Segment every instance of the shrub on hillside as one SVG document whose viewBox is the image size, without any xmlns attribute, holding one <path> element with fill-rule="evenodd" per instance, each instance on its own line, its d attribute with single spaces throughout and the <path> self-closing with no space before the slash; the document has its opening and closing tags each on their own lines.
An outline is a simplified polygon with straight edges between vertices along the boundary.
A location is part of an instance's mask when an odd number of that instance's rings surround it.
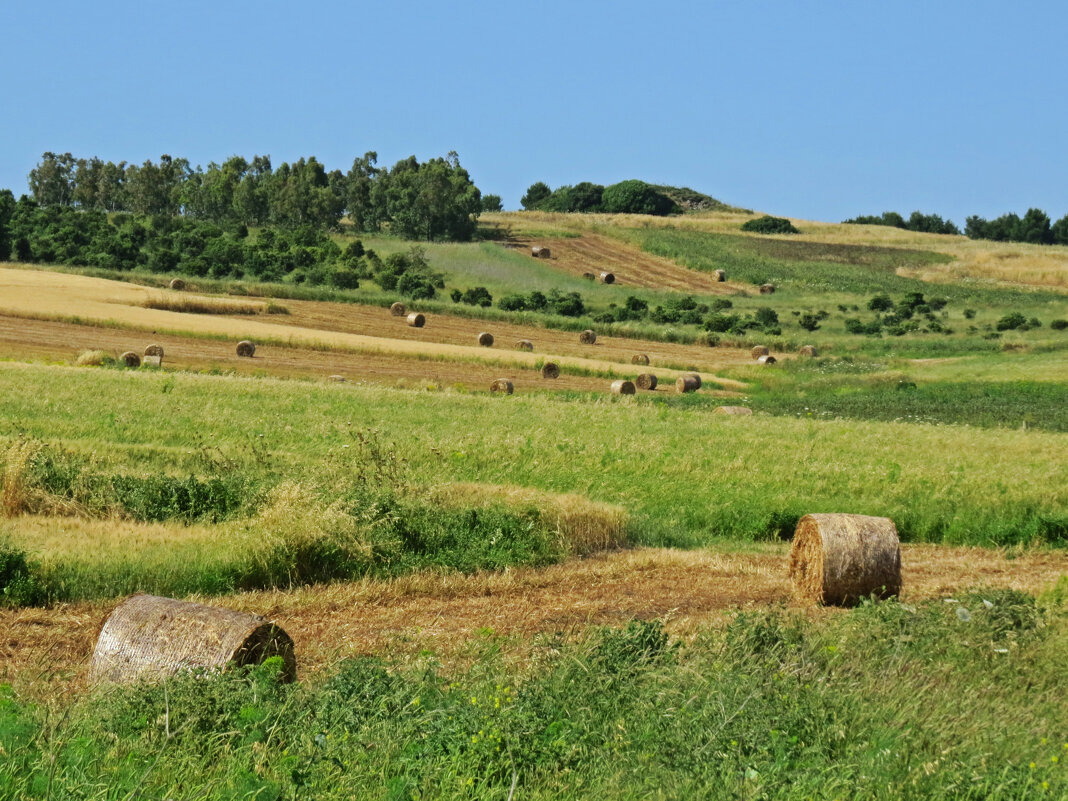
<svg viewBox="0 0 1068 801">
<path fill-rule="evenodd" d="M 604 212 L 615 213 L 645 214 L 663 216 L 679 211 L 678 206 L 669 198 L 641 180 L 627 180 L 605 187 L 601 197 L 601 206 Z"/>
<path fill-rule="evenodd" d="M 742 231 L 766 234 L 796 234 L 801 232 L 787 219 L 775 217 L 766 214 L 765 216 L 748 221 L 741 226 Z"/>
</svg>

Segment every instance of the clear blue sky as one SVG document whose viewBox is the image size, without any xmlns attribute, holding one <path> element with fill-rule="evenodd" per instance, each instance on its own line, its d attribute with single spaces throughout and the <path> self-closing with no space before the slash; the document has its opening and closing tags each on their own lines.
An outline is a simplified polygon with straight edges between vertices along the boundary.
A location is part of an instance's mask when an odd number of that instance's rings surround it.
<svg viewBox="0 0 1068 801">
<path fill-rule="evenodd" d="M 632 177 L 693 187 L 731 203 L 779 214 L 832 221 L 885 210 L 937 212 L 962 224 L 967 214 L 990 216 L 1038 205 L 1056 219 L 1068 213 L 1067 2 L 768 0 L 685 2 L 391 3 L 192 0 L 166 4 L 127 1 L 6 2 L 1 4 L 4 121 L 0 129 L 0 187 L 26 192 L 26 175 L 45 150 L 137 162 L 167 153 L 204 165 L 234 155 L 270 154 L 275 164 L 314 154 L 330 168 L 348 169 L 353 157 L 374 149 L 385 166 L 414 153 L 420 160 L 455 150 L 483 192 L 500 193 L 507 208 L 516 208 L 527 186 L 538 179 L 555 186 L 587 180 L 605 184 Z"/>
</svg>

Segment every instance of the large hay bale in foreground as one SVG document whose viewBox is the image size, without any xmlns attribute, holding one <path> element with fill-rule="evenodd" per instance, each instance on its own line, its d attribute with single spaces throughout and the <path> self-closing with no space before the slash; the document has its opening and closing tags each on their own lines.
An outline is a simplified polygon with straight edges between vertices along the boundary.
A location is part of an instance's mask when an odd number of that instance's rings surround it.
<svg viewBox="0 0 1068 801">
<path fill-rule="evenodd" d="M 635 383 L 638 388 L 644 390 L 655 390 L 658 384 L 658 380 L 656 374 L 647 373 L 643 373 L 636 376 Z"/>
<path fill-rule="evenodd" d="M 516 341 L 515 345 L 515 349 L 523 351 L 533 351 L 533 344 L 530 340 L 522 339 Z"/>
<path fill-rule="evenodd" d="M 760 294 L 772 294 L 776 291 L 776 287 L 772 284 L 768 283 L 761 286 L 759 290 Z"/>
<path fill-rule="evenodd" d="M 632 395 L 636 393 L 635 384 L 628 380 L 617 380 L 611 383 L 611 391 L 613 394 L 626 395 Z"/>
<path fill-rule="evenodd" d="M 650 364 L 650 360 L 647 354 L 636 354 L 632 356 L 632 364 L 645 366 Z"/>
<path fill-rule="evenodd" d="M 716 282 L 725 282 L 726 278 L 726 274 L 724 270 L 718 269 L 713 271 L 713 276 Z"/>
<path fill-rule="evenodd" d="M 130 351 L 122 353 L 119 359 L 126 367 L 133 368 L 139 368 L 141 365 L 141 358 L 137 353 Z"/>
<path fill-rule="evenodd" d="M 770 352 L 768 347 L 760 345 L 762 346 L 754 346 L 751 350 L 751 354 L 753 359 L 758 359 L 762 356 L 769 355 Z"/>
<path fill-rule="evenodd" d="M 683 393 L 696 392 L 699 388 L 699 379 L 691 375 L 686 375 L 677 377 L 675 384 L 676 392 L 681 394 Z"/>
<path fill-rule="evenodd" d="M 789 572 L 797 597 L 811 602 L 841 605 L 852 604 L 872 595 L 882 598 L 897 595 L 901 588 L 901 572 L 899 538 L 894 522 L 887 518 L 850 514 L 811 514 L 800 518 L 795 532 L 789 562 Z"/>
<path fill-rule="evenodd" d="M 159 344 L 150 344 L 144 351 L 144 356 L 157 356 L 162 358 L 164 355 L 164 349 Z"/>
<path fill-rule="evenodd" d="M 550 258 L 551 255 L 549 247 L 533 246 L 531 249 L 531 255 L 536 258 Z"/>
<path fill-rule="evenodd" d="M 586 345 L 590 345 L 595 344 L 597 337 L 595 332 L 587 329 L 579 334 L 579 343 Z"/>
<path fill-rule="evenodd" d="M 599 277 L 601 282 L 605 284 L 610 285 L 615 282 L 615 277 L 613 273 L 609 272 L 601 272 Z"/>
<path fill-rule="evenodd" d="M 560 374 L 560 366 L 554 362 L 545 362 L 541 371 L 543 378 L 552 379 L 558 378 Z"/>
<path fill-rule="evenodd" d="M 407 316 L 407 308 L 402 302 L 394 302 L 389 308 L 391 316 L 403 317 Z"/>
<path fill-rule="evenodd" d="M 798 351 L 799 356 L 813 358 L 818 356 L 818 351 L 814 346 L 806 345 L 801 347 Z"/>
<path fill-rule="evenodd" d="M 186 285 L 184 280 L 180 278 L 173 278 L 169 284 L 170 289 L 178 291 L 184 290 Z"/>
<path fill-rule="evenodd" d="M 485 347 L 491 347 L 494 342 L 494 338 L 492 334 L 487 332 L 480 332 L 477 339 L 479 345 Z"/>
<path fill-rule="evenodd" d="M 514 386 L 511 380 L 501 378 L 493 381 L 490 388 L 491 393 L 501 393 L 511 395 L 514 391 Z"/>
<path fill-rule="evenodd" d="M 254 343 L 248 340 L 244 340 L 239 342 L 236 349 L 237 355 L 240 357 L 253 358 L 256 348 Z"/>
<path fill-rule="evenodd" d="M 296 677 L 296 664 L 292 640 L 282 629 L 262 617 L 221 608 L 149 595 L 135 595 L 116 607 L 101 629 L 90 663 L 89 680 L 127 683 L 147 678 L 162 677 L 191 669 L 224 670 L 228 664 L 245 665 L 259 664 L 269 657 L 281 656 L 284 664 L 283 679 L 292 682 Z"/>
<path fill-rule="evenodd" d="M 407 315 L 407 324 L 411 327 L 421 328 L 425 326 L 426 318 L 422 313 L 411 313 Z"/>
<path fill-rule="evenodd" d="M 719 414 L 741 416 L 749 416 L 753 414 L 752 409 L 742 406 L 720 406 L 715 409 L 713 413 Z"/>
<path fill-rule="evenodd" d="M 758 364 L 765 365 L 774 365 L 777 361 L 775 356 L 769 355 L 762 355 L 757 360 Z"/>
</svg>

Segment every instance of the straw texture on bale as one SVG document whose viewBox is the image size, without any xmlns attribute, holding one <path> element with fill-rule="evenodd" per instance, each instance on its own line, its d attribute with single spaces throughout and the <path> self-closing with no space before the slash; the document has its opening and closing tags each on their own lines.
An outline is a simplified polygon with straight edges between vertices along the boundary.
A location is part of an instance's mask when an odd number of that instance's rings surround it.
<svg viewBox="0 0 1068 801">
<path fill-rule="evenodd" d="M 635 354 L 632 358 L 632 364 L 641 365 L 645 366 L 651 362 L 647 354 Z"/>
<path fill-rule="evenodd" d="M 180 291 L 185 289 L 185 283 L 183 279 L 179 278 L 175 278 L 170 281 L 169 286 L 173 290 Z"/>
<path fill-rule="evenodd" d="M 147 355 L 143 357 L 142 364 L 144 366 L 152 366 L 157 368 L 162 366 L 162 356 Z"/>
<path fill-rule="evenodd" d="M 551 379 L 555 379 L 559 377 L 560 373 L 559 365 L 553 362 L 546 362 L 543 366 L 541 371 L 543 378 Z"/>
<path fill-rule="evenodd" d="M 116 607 L 101 629 L 90 663 L 90 680 L 124 683 L 155 677 L 162 677 L 191 669 L 224 670 L 228 664 L 246 665 L 257 664 L 272 656 L 282 656 L 284 681 L 293 681 L 296 677 L 296 664 L 292 640 L 282 629 L 262 617 L 221 608 L 149 595 L 135 595 Z"/>
<path fill-rule="evenodd" d="M 119 360 L 127 367 L 132 368 L 137 368 L 141 366 L 141 358 L 137 353 L 130 351 L 122 353 Z"/>
<path fill-rule="evenodd" d="M 676 392 L 683 393 L 693 392 L 698 390 L 700 386 L 696 377 L 691 375 L 677 377 L 675 384 Z"/>
<path fill-rule="evenodd" d="M 480 332 L 477 339 L 479 345 L 485 347 L 491 347 L 494 342 L 494 338 L 492 334 L 487 332 Z"/>
<path fill-rule="evenodd" d="M 901 588 L 901 569 L 899 539 L 895 524 L 888 518 L 849 514 L 811 514 L 800 518 L 795 532 L 789 562 L 789 572 L 797 596 L 809 602 L 840 605 L 854 604 L 864 597 L 874 596 L 882 598 L 897 595 Z"/>
<path fill-rule="evenodd" d="M 244 340 L 239 342 L 236 349 L 237 355 L 241 357 L 253 357 L 256 349 L 254 343 L 248 340 Z"/>
<path fill-rule="evenodd" d="M 774 356 L 770 355 L 764 355 L 757 358 L 758 363 L 762 365 L 771 365 L 775 364 L 777 360 Z"/>
<path fill-rule="evenodd" d="M 771 294 L 776 291 L 776 287 L 772 284 L 764 284 L 759 288 L 760 294 Z"/>
<path fill-rule="evenodd" d="M 597 338 L 596 333 L 591 330 L 586 330 L 579 334 L 579 343 L 586 345 L 591 345 L 595 343 Z"/>
<path fill-rule="evenodd" d="M 522 339 L 515 342 L 515 349 L 525 351 L 533 351 L 533 344 L 530 340 Z"/>
<path fill-rule="evenodd" d="M 602 283 L 612 285 L 615 281 L 615 277 L 613 273 L 609 272 L 601 272 L 599 277 Z"/>
<path fill-rule="evenodd" d="M 407 315 L 407 324 L 411 327 L 415 327 L 420 328 L 425 326 L 426 318 L 422 313 L 414 313 L 414 312 Z"/>
<path fill-rule="evenodd" d="M 719 269 L 713 271 L 713 276 L 717 282 L 724 282 L 726 279 L 726 275 L 725 270 Z"/>
<path fill-rule="evenodd" d="M 714 411 L 714 413 L 718 414 L 742 416 L 748 416 L 753 414 L 752 409 L 742 406 L 719 406 Z"/>
<path fill-rule="evenodd" d="M 394 302 L 390 307 L 390 312 L 391 316 L 403 317 L 407 315 L 407 308 L 402 302 Z"/>
<path fill-rule="evenodd" d="M 159 344 L 150 344 L 144 351 L 144 356 L 153 356 L 164 357 L 164 349 Z"/>
<path fill-rule="evenodd" d="M 763 356 L 769 355 L 770 352 L 768 347 L 764 346 L 754 346 L 751 350 L 751 354 L 753 359 L 758 359 Z"/>
<path fill-rule="evenodd" d="M 549 248 L 537 246 L 533 246 L 531 249 L 531 253 L 533 257 L 538 258 L 550 258 L 551 253 Z"/>
<path fill-rule="evenodd" d="M 507 379 L 501 378 L 493 381 L 489 390 L 493 393 L 513 394 L 514 390 L 513 382 Z"/>
<path fill-rule="evenodd" d="M 611 391 L 613 394 L 628 395 L 633 395 L 636 391 L 635 384 L 628 380 L 617 380 L 611 383 Z"/>
<path fill-rule="evenodd" d="M 635 380 L 635 384 L 638 389 L 647 390 L 655 390 L 658 384 L 658 380 L 656 374 L 646 373 L 642 373 L 637 376 Z"/>
<path fill-rule="evenodd" d="M 805 345 L 800 348 L 798 352 L 800 356 L 807 357 L 814 357 L 818 356 L 818 350 L 813 346 L 809 345 Z"/>
</svg>

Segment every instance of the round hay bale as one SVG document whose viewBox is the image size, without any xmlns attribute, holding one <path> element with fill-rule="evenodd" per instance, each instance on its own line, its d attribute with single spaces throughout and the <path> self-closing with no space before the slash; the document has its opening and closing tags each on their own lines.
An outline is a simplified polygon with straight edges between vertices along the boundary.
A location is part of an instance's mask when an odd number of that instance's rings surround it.
<svg viewBox="0 0 1068 801">
<path fill-rule="evenodd" d="M 116 607 L 103 625 L 91 658 L 89 674 L 91 681 L 127 683 L 154 677 L 160 678 L 190 669 L 225 670 L 229 664 L 244 665 L 260 664 L 269 657 L 281 655 L 284 666 L 282 676 L 285 681 L 295 681 L 296 664 L 292 640 L 282 629 L 262 617 L 221 608 L 149 595 L 134 595 Z"/>
<path fill-rule="evenodd" d="M 776 357 L 769 355 L 764 355 L 757 359 L 758 364 L 765 365 L 772 365 L 776 363 Z"/>
<path fill-rule="evenodd" d="M 609 272 L 601 272 L 599 277 L 601 282 L 608 285 L 615 283 L 615 277 L 613 273 Z"/>
<path fill-rule="evenodd" d="M 560 367 L 554 362 L 545 362 L 541 371 L 543 378 L 550 379 L 555 379 L 559 377 L 560 373 Z"/>
<path fill-rule="evenodd" d="M 595 332 L 588 329 L 579 334 L 579 343 L 586 345 L 590 345 L 595 344 L 597 337 Z"/>
<path fill-rule="evenodd" d="M 636 393 L 635 385 L 632 381 L 626 380 L 617 380 L 612 383 L 610 389 L 613 394 L 626 395 L 632 395 Z"/>
<path fill-rule="evenodd" d="M 242 357 L 253 358 L 255 351 L 255 345 L 252 341 L 244 340 L 238 343 L 236 350 L 238 356 Z"/>
<path fill-rule="evenodd" d="M 703 384 L 701 377 L 698 373 L 686 373 L 685 376 L 691 378 L 695 381 L 697 389 L 701 388 Z"/>
<path fill-rule="evenodd" d="M 762 356 L 766 356 L 770 353 L 769 348 L 765 346 L 754 346 L 751 351 L 752 359 L 758 359 Z"/>
<path fill-rule="evenodd" d="M 642 373 L 637 376 L 635 380 L 635 384 L 638 389 L 647 390 L 655 390 L 658 384 L 658 380 L 656 374 L 646 373 Z"/>
<path fill-rule="evenodd" d="M 594 273 L 584 272 L 583 274 L 583 278 L 590 281 L 594 281 L 598 278 Z"/>
<path fill-rule="evenodd" d="M 696 391 L 700 388 L 699 380 L 696 376 L 690 375 L 685 375 L 677 378 L 675 384 L 676 392 L 682 394 Z"/>
<path fill-rule="evenodd" d="M 739 416 L 751 416 L 753 413 L 749 407 L 739 406 L 719 406 L 714 411 L 715 414 L 719 414 Z"/>
<path fill-rule="evenodd" d="M 492 347 L 494 340 L 493 335 L 487 332 L 480 332 L 477 339 L 479 345 L 485 347 Z"/>
<path fill-rule="evenodd" d="M 504 378 L 500 378 L 493 381 L 490 388 L 491 393 L 498 393 L 510 395 L 514 393 L 514 386 L 512 381 Z"/>
<path fill-rule="evenodd" d="M 391 316 L 402 317 L 407 316 L 407 308 L 402 302 L 394 302 L 389 309 Z"/>
<path fill-rule="evenodd" d="M 640 365 L 644 366 L 649 365 L 650 361 L 648 355 L 644 354 L 636 354 L 632 356 L 632 364 Z"/>
<path fill-rule="evenodd" d="M 162 358 L 164 355 L 164 349 L 159 344 L 150 344 L 144 351 L 144 356 L 156 356 Z"/>
<path fill-rule="evenodd" d="M 805 345 L 800 348 L 798 352 L 799 356 L 813 358 L 818 356 L 818 350 L 813 346 L 809 345 Z"/>
<path fill-rule="evenodd" d="M 768 283 L 761 286 L 759 290 L 760 294 L 772 294 L 776 291 L 776 287 L 772 284 Z"/>
<path fill-rule="evenodd" d="M 426 318 L 422 313 L 414 313 L 414 312 L 407 315 L 407 324 L 411 327 L 421 328 L 425 326 Z"/>
<path fill-rule="evenodd" d="M 335 374 L 336 375 L 331 375 L 327 377 L 327 380 L 336 383 L 344 383 L 348 381 L 344 376 Z"/>
<path fill-rule="evenodd" d="M 184 280 L 180 278 L 173 278 L 169 283 L 170 289 L 178 291 L 184 290 L 186 285 Z"/>
<path fill-rule="evenodd" d="M 847 605 L 873 595 L 882 598 L 897 595 L 901 588 L 901 570 L 899 540 L 895 524 L 888 518 L 849 514 L 810 514 L 801 518 L 795 530 L 789 563 L 789 572 L 797 597 L 815 603 Z"/>
<path fill-rule="evenodd" d="M 550 258 L 551 255 L 549 247 L 533 246 L 531 249 L 531 255 L 536 258 Z"/>
<path fill-rule="evenodd" d="M 515 349 L 525 351 L 533 351 L 533 344 L 530 340 L 522 339 L 516 341 L 515 345 Z"/>
<path fill-rule="evenodd" d="M 141 358 L 137 353 L 130 351 L 122 353 L 119 359 L 127 368 L 139 368 L 141 365 Z"/>
<path fill-rule="evenodd" d="M 713 276 L 716 282 L 726 282 L 726 275 L 725 271 L 721 269 L 713 270 Z"/>
</svg>

